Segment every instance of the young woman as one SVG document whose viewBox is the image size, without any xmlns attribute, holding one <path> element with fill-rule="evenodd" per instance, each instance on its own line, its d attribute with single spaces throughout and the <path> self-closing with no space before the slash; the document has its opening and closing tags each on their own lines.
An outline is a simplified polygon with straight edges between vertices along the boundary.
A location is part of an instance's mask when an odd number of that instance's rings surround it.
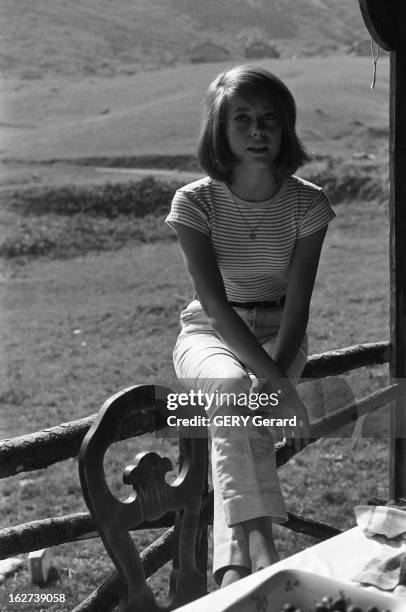
<svg viewBox="0 0 406 612">
<path fill-rule="evenodd" d="M 215 398 L 207 412 L 211 420 L 213 486 L 214 490 L 214 576 L 223 586 L 279 560 L 272 535 L 272 524 L 285 521 L 287 517 L 275 466 L 275 430 L 271 427 L 256 427 L 249 418 L 246 426 L 222 427 L 216 415 L 250 415 L 249 397 L 255 391 L 277 399 L 277 405 L 261 406 L 261 413 L 295 420 L 301 426 L 284 434 L 307 437 L 307 414 L 294 388 L 305 366 L 307 351 L 306 327 L 319 258 L 328 223 L 335 215 L 322 189 L 292 174 L 309 158 L 295 132 L 296 110 L 294 98 L 282 81 L 262 67 L 240 66 L 219 74 L 208 89 L 207 110 L 199 145 L 198 160 L 208 176 L 176 191 L 167 221 L 176 230 L 186 266 L 195 290 L 194 299 L 181 314 L 181 331 L 174 350 L 175 369 L 180 381 L 189 389 L 201 390 Z M 242 393 L 247 399 L 245 406 L 239 402 L 217 401 L 219 397 L 241 397 Z"/>
</svg>

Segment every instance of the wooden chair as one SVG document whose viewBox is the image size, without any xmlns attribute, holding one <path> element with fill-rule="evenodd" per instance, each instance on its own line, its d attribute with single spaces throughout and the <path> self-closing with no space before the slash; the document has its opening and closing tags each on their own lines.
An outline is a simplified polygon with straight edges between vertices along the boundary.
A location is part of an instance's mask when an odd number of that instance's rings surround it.
<svg viewBox="0 0 406 612">
<path fill-rule="evenodd" d="M 104 454 L 112 444 L 126 436 L 125 432 L 136 429 L 146 417 L 150 422 L 152 413 L 153 430 L 165 426 L 168 414 L 166 399 L 170 390 L 163 387 L 139 385 L 125 390 L 113 396 L 104 404 L 83 441 L 79 456 L 80 478 L 85 500 L 105 547 L 116 567 L 124 587 L 119 608 L 120 612 L 139 611 L 151 612 L 172 610 L 206 593 L 205 583 L 206 579 L 197 567 L 195 553 L 202 496 L 206 481 L 207 465 L 207 438 L 184 439 L 182 443 L 183 459 L 180 473 L 172 484 L 166 483 L 165 474 L 172 469 L 171 461 L 152 452 L 138 454 L 135 463 L 124 469 L 123 482 L 132 486 L 135 492 L 125 501 L 119 501 L 111 492 L 107 484 L 103 466 Z M 163 606 L 158 605 L 146 580 L 142 562 L 129 532 L 143 523 L 155 520 L 175 510 L 173 562 L 168 600 Z"/>
</svg>

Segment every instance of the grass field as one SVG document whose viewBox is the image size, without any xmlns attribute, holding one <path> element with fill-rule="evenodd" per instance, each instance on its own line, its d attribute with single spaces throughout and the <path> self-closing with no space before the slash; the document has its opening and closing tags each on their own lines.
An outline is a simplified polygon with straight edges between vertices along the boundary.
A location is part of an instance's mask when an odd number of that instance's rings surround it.
<svg viewBox="0 0 406 612">
<path fill-rule="evenodd" d="M 48 256 L 9 255 L 1 261 L 0 375 L 1 437 L 12 437 L 95 413 L 109 395 L 134 383 L 176 384 L 170 355 L 177 333 L 179 311 L 193 294 L 175 241 L 162 225 L 162 216 L 110 218 L 85 214 L 70 217 L 48 212 L 41 215 L 9 205 L 10 183 L 21 201 L 21 189 L 38 185 L 40 197 L 48 187 L 71 187 L 82 181 L 92 187 L 95 175 L 74 163 L 84 156 L 122 156 L 192 154 L 199 117 L 201 92 L 221 65 L 174 68 L 153 78 L 140 74 L 128 78 L 26 81 L 7 88 L 5 96 L 9 124 L 3 127 L 3 157 L 20 157 L 23 163 L 5 164 L 0 224 L 10 244 L 59 237 L 63 248 L 47 250 Z M 387 62 L 381 62 L 377 91 L 369 92 L 370 63 L 365 59 L 342 58 L 326 61 L 321 58 L 278 63 L 278 72 L 290 81 L 300 103 L 300 130 L 312 149 L 319 154 L 307 171 L 321 176 L 333 191 L 338 216 L 329 229 L 313 299 L 309 330 L 310 354 L 363 342 L 389 339 L 388 305 L 387 130 Z M 327 439 L 310 447 L 281 469 L 281 478 L 289 509 L 347 528 L 354 524 L 353 507 L 370 495 L 388 496 L 388 442 L 375 434 L 385 430 L 386 414 L 379 414 L 364 422 L 364 438 L 352 440 Z M 76 459 L 43 470 L 0 481 L 2 526 L 85 510 L 78 479 Z M 30 585 L 27 566 L 0 585 L 0 609 L 15 612 L 7 603 L 10 592 L 65 592 L 67 606 L 46 606 L 51 612 L 67 612 L 100 583 L 112 565 L 97 539 L 55 548 L 52 582 L 39 588 Z M 118 465 L 126 465 L 138 450 L 159 447 L 174 458 L 174 446 L 149 437 L 121 445 L 112 461 L 111 477 L 118 491 Z M 387 382 L 386 367 L 372 367 L 345 377 L 355 395 L 363 396 Z M 277 545 L 283 557 L 312 544 L 310 539 L 277 528 Z M 38 175 L 33 161 L 60 157 L 73 161 L 70 165 L 38 165 Z M 160 593 L 168 574 L 167 569 L 152 581 Z M 136 536 L 141 549 L 152 538 L 151 532 Z M 30 126 L 26 124 L 30 105 L 35 107 Z M 40 611 L 40 605 L 20 608 Z"/>
</svg>

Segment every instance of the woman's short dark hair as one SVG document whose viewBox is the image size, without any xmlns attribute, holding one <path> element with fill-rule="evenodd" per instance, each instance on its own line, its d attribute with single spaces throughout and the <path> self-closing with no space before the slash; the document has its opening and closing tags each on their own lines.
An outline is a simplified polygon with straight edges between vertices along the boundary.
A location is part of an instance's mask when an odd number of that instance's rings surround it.
<svg viewBox="0 0 406 612">
<path fill-rule="evenodd" d="M 268 98 L 274 107 L 279 120 L 282 132 L 280 151 L 274 165 L 277 173 L 282 177 L 289 176 L 308 160 L 309 156 L 295 131 L 296 117 L 296 106 L 294 98 L 290 91 L 279 78 L 262 67 L 241 65 L 220 73 L 209 86 L 207 97 L 207 112 L 203 125 L 198 148 L 198 159 L 201 166 L 211 177 L 223 181 L 229 180 L 233 169 L 239 162 L 230 149 L 226 132 L 227 120 L 231 100 L 236 96 L 246 97 L 259 96 Z"/>
</svg>

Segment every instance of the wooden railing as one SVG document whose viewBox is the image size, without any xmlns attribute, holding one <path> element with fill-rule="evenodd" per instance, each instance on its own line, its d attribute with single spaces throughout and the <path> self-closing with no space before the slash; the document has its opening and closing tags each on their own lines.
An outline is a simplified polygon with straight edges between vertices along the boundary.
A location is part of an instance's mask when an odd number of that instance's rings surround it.
<svg viewBox="0 0 406 612">
<path fill-rule="evenodd" d="M 83 439 L 98 416 L 94 415 L 16 438 L 0 441 L 0 478 L 6 478 L 22 472 L 37 470 L 78 455 Z M 95 520 L 87 512 L 68 515 L 33 521 L 0 530 L 0 559 L 23 553 L 98 536 Z M 370 343 L 328 352 L 310 357 L 303 375 L 305 379 L 319 379 L 328 376 L 336 376 L 361 367 L 387 363 L 389 356 L 389 345 L 385 343 Z M 332 413 L 321 417 L 312 423 L 312 437 L 304 443 L 309 444 L 362 416 L 388 404 L 398 397 L 400 389 L 398 384 L 393 384 L 358 400 L 354 400 Z M 150 576 L 173 557 L 175 511 L 171 510 L 155 521 L 134 520 L 134 525 L 129 525 L 130 530 L 138 530 L 156 527 L 169 527 L 168 531 L 140 554 L 145 577 Z M 135 413 L 121 425 L 116 440 L 122 440 L 163 429 L 166 425 L 164 414 L 147 402 L 141 402 Z M 112 572 L 101 586 L 75 608 L 75 612 L 110 610 L 117 604 L 125 589 L 116 571 Z M 297 532 L 307 534 L 321 540 L 337 534 L 339 530 L 332 526 L 306 519 L 297 514 L 289 513 L 289 520 L 283 525 Z M 200 516 L 200 529 L 204 529 L 212 521 L 212 492 L 203 501 Z M 294 446 L 286 446 L 277 450 L 277 463 L 280 467 L 297 452 Z M 204 574 L 207 542 L 200 542 L 197 561 Z M 180 447 L 183 460 L 187 459 L 187 449 Z M 138 387 L 140 394 L 152 387 Z"/>
</svg>

